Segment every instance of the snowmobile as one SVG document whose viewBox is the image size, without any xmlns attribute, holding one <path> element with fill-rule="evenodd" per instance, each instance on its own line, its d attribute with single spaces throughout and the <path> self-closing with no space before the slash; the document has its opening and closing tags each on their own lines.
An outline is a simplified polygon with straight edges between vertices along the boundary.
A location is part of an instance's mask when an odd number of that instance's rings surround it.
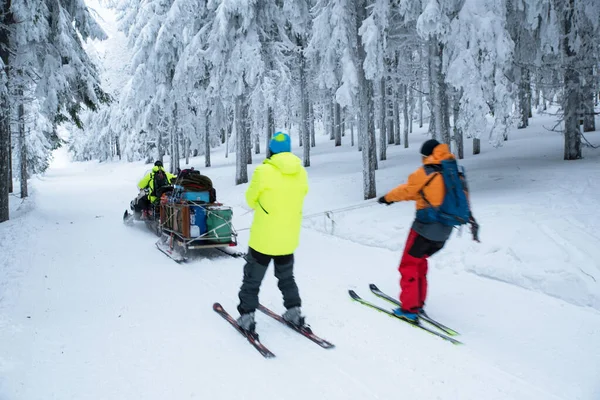
<svg viewBox="0 0 600 400">
<path fill-rule="evenodd" d="M 130 202 L 130 212 L 126 209 L 123 215 L 123 221 L 126 225 L 131 226 L 137 221 L 143 221 L 149 230 L 153 232 L 159 237 L 161 233 L 159 228 L 160 214 L 159 204 L 150 204 L 150 208 L 146 208 L 139 210 L 137 206 L 139 202 L 148 197 L 149 189 L 141 189 L 137 197 Z"/>
<path fill-rule="evenodd" d="M 157 190 L 157 196 L 160 200 L 151 205 L 150 210 L 136 211 L 138 202 L 148 194 L 146 190 L 141 191 L 135 199 L 131 201 L 130 206 L 132 213 L 126 210 L 123 216 L 123 222 L 128 225 L 132 225 L 136 221 L 144 221 L 147 227 L 160 237 L 156 243 L 158 249 L 176 262 L 186 261 L 192 253 L 203 249 L 214 248 L 233 257 L 241 257 L 245 253 L 226 251 L 231 247 L 237 246 L 237 234 L 231 221 L 233 213 L 231 208 L 216 201 L 216 196 L 214 190 L 197 192 L 188 190 L 176 183 Z"/>
</svg>

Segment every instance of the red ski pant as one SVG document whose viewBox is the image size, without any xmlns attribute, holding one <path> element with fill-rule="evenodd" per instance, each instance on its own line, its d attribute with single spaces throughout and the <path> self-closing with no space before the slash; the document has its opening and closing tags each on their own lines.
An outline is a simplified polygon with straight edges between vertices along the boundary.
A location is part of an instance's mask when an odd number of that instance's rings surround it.
<svg viewBox="0 0 600 400">
<path fill-rule="evenodd" d="M 427 279 L 428 263 L 427 258 L 437 252 L 444 246 L 445 242 L 436 242 L 428 240 L 421 236 L 415 231 L 411 229 L 407 239 L 403 255 L 398 269 L 401 275 L 400 284 L 401 289 L 400 300 L 403 310 L 416 312 L 417 309 L 423 307 L 427 296 Z"/>
</svg>

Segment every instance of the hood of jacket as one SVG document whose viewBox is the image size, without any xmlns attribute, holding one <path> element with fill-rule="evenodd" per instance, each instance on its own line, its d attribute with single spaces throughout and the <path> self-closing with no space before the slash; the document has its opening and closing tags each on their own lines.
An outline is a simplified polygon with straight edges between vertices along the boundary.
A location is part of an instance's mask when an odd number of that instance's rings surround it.
<svg viewBox="0 0 600 400">
<path fill-rule="evenodd" d="M 434 148 L 433 152 L 431 155 L 424 158 L 423 163 L 424 165 L 433 164 L 440 164 L 442 160 L 454 159 L 454 155 L 450 152 L 448 144 L 440 144 Z"/>
<path fill-rule="evenodd" d="M 290 152 L 284 152 L 282 153 L 274 154 L 269 158 L 264 161 L 265 164 L 271 165 L 281 171 L 281 173 L 288 175 L 292 175 L 298 173 L 301 167 L 301 160 L 297 156 Z"/>
</svg>

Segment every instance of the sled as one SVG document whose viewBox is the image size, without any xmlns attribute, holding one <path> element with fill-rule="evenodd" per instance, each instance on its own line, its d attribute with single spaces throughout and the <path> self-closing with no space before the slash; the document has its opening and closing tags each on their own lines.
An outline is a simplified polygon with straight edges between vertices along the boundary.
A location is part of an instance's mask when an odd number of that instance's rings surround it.
<svg viewBox="0 0 600 400">
<path fill-rule="evenodd" d="M 225 249 L 237 246 L 237 234 L 232 223 L 233 209 L 220 203 L 207 203 L 187 200 L 177 203 L 160 203 L 160 219 L 159 228 L 162 235 L 156 244 L 158 249 L 176 261 L 185 261 L 190 254 L 198 250 L 209 249 L 216 249 L 234 257 L 241 257 L 244 253 L 230 252 Z"/>
<path fill-rule="evenodd" d="M 148 229 L 159 236 L 156 246 L 159 250 L 176 262 L 186 261 L 194 253 L 201 253 L 201 250 L 215 249 L 233 257 L 240 257 L 246 254 L 238 252 L 231 251 L 230 248 L 237 246 L 237 234 L 232 223 L 233 209 L 215 201 L 213 196 L 205 192 L 177 191 L 171 188 L 161 192 L 160 202 L 153 204 L 150 211 L 139 214 L 135 212 L 130 213 L 126 210 L 123 216 L 123 222 L 127 225 L 132 225 L 137 221 L 143 221 Z M 130 206 L 134 209 L 134 200 Z"/>
</svg>

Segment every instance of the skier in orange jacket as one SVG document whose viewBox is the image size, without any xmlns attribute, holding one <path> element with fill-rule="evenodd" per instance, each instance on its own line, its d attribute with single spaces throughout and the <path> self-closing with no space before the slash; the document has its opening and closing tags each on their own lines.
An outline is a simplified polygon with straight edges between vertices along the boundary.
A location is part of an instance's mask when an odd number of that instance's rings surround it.
<svg viewBox="0 0 600 400">
<path fill-rule="evenodd" d="M 417 214 L 409 233 L 399 268 L 401 276 L 400 285 L 401 289 L 400 300 L 402 306 L 393 312 L 398 316 L 413 322 L 418 321 L 418 314 L 423 311 L 427 293 L 427 284 L 428 258 L 443 248 L 451 234 L 453 226 L 438 221 L 431 216 L 442 204 L 446 195 L 445 182 L 442 173 L 442 160 L 456 160 L 446 144 L 441 144 L 434 138 L 423 143 L 421 150 L 423 165 L 409 176 L 407 183 L 398 186 L 378 199 L 379 203 L 389 205 L 395 202 L 406 201 L 416 201 Z M 468 222 L 472 224 L 472 230 L 476 240 L 476 233 L 473 229 L 475 223 L 469 209 L 465 210 L 468 214 Z"/>
</svg>

